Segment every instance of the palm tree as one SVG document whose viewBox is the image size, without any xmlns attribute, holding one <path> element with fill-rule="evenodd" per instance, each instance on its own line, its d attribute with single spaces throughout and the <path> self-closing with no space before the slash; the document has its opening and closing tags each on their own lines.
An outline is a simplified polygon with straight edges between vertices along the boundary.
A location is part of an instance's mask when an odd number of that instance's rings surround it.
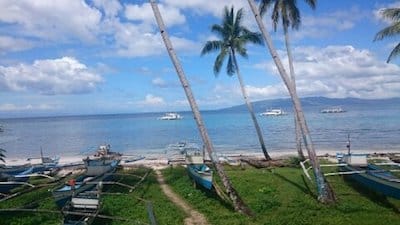
<svg viewBox="0 0 400 225">
<path fill-rule="evenodd" d="M 223 63 L 228 56 L 227 68 L 226 66 L 228 76 L 232 76 L 236 73 L 239 81 L 243 97 L 254 124 L 262 150 L 267 161 L 271 159 L 266 149 L 262 133 L 256 118 L 252 104 L 250 101 L 247 93 L 244 84 L 239 68 L 236 57 L 236 53 L 247 58 L 247 52 L 245 45 L 248 43 L 262 44 L 262 39 L 261 34 L 252 32 L 242 25 L 243 21 L 243 9 L 239 9 L 235 15 L 234 11 L 233 5 L 230 10 L 227 6 L 224 9 L 224 13 L 222 25 L 214 24 L 210 30 L 219 36 L 220 40 L 207 41 L 201 52 L 201 56 L 212 52 L 219 51 L 219 53 L 215 60 L 214 67 L 214 73 L 216 77 L 219 73 Z"/>
<path fill-rule="evenodd" d="M 293 62 L 293 58 L 290 45 L 289 34 L 289 27 L 292 27 L 292 29 L 298 29 L 301 23 L 301 19 L 300 12 L 296 4 L 297 4 L 296 0 L 262 0 L 259 9 L 261 16 L 263 16 L 267 13 L 268 9 L 273 6 L 273 10 L 271 18 L 273 23 L 274 31 L 276 32 L 279 19 L 281 19 L 285 38 L 285 42 L 288 58 L 290 76 L 294 90 L 296 90 L 295 74 L 294 69 Z M 300 159 L 303 160 L 305 159 L 301 146 L 301 130 L 299 124 L 295 116 L 296 145 L 296 148 Z M 305 0 L 308 5 L 314 10 L 316 6 L 316 0 Z"/>
<path fill-rule="evenodd" d="M 400 8 L 388 8 L 381 11 L 381 15 L 385 18 L 391 20 L 392 22 L 389 26 L 385 28 L 378 32 L 375 36 L 374 41 L 380 40 L 398 35 L 400 34 Z M 391 52 L 386 62 L 389 63 L 391 59 L 395 57 L 400 54 L 400 44 L 399 42 Z"/>
<path fill-rule="evenodd" d="M 248 2 L 267 45 L 270 53 L 276 65 L 280 75 L 290 94 L 295 110 L 295 114 L 300 126 L 302 133 L 303 141 L 307 150 L 308 155 L 310 159 L 315 177 L 318 191 L 318 198 L 320 202 L 327 203 L 334 202 L 335 198 L 334 193 L 322 174 L 318 159 L 313 145 L 308 127 L 302 110 L 301 103 L 298 96 L 296 91 L 294 89 L 289 76 L 284 68 L 275 48 L 272 42 L 271 38 L 264 25 L 254 0 L 248 0 Z"/>
<path fill-rule="evenodd" d="M 153 0 L 149 0 L 151 5 L 165 45 L 172 62 L 175 68 L 191 108 L 194 115 L 195 120 L 204 144 L 207 151 L 216 170 L 218 174 L 221 179 L 227 193 L 231 200 L 236 211 L 240 212 L 247 215 L 251 215 L 252 214 L 250 210 L 242 200 L 233 186 L 230 180 L 226 174 L 224 170 L 222 165 L 216 160 L 214 158 L 213 151 L 214 153 L 214 148 L 205 126 L 198 107 L 189 84 L 187 80 L 182 67 L 174 50 L 171 42 L 168 35 L 163 21 L 156 2 Z"/>
</svg>

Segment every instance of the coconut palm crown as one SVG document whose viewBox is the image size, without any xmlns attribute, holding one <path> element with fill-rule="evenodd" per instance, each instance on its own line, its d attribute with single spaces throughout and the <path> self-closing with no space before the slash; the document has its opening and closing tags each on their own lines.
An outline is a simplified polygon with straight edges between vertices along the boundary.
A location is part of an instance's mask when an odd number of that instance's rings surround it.
<svg viewBox="0 0 400 225">
<path fill-rule="evenodd" d="M 391 20 L 392 22 L 389 26 L 379 31 L 375 36 L 374 41 L 381 40 L 387 38 L 393 37 L 400 34 L 400 8 L 388 8 L 381 11 L 381 13 L 382 17 L 386 19 Z M 400 43 L 398 43 L 391 52 L 386 62 L 389 63 L 392 59 L 400 54 Z"/>
<path fill-rule="evenodd" d="M 273 9 L 271 18 L 273 23 L 273 27 L 275 32 L 280 18 L 282 21 L 283 29 L 287 29 L 288 27 L 292 27 L 292 29 L 299 29 L 301 22 L 301 17 L 300 12 L 297 6 L 297 0 L 261 0 L 259 9 L 261 16 L 264 16 L 270 7 L 271 8 L 273 5 Z M 317 0 L 304 0 L 312 9 L 315 9 Z"/>
<path fill-rule="evenodd" d="M 252 32 L 242 25 L 243 15 L 243 9 L 239 9 L 235 15 L 233 6 L 229 9 L 225 6 L 223 20 L 221 25 L 215 23 L 211 28 L 212 32 L 219 36 L 220 40 L 207 41 L 201 52 L 201 56 L 211 52 L 220 51 L 215 61 L 214 66 L 214 73 L 217 77 L 221 69 L 223 63 L 226 57 L 228 57 L 227 68 L 227 74 L 231 76 L 235 74 L 237 70 L 234 64 L 234 58 L 235 53 L 239 53 L 242 57 L 247 58 L 247 50 L 244 46 L 248 43 L 261 44 L 263 43 L 261 33 Z"/>
<path fill-rule="evenodd" d="M 218 35 L 219 40 L 207 41 L 202 50 L 201 55 L 215 51 L 219 51 L 214 64 L 214 73 L 216 77 L 219 73 L 223 63 L 228 56 L 227 68 L 227 73 L 230 77 L 236 74 L 239 82 L 243 97 L 255 127 L 260 144 L 262 150 L 266 160 L 270 160 L 271 158 L 268 153 L 265 145 L 262 132 L 254 112 L 253 106 L 249 99 L 239 68 L 236 58 L 236 53 L 246 58 L 248 57 L 245 45 L 249 43 L 262 44 L 262 37 L 260 33 L 252 32 L 242 25 L 243 13 L 243 9 L 239 9 L 235 15 L 234 7 L 232 6 L 229 10 L 228 7 L 224 7 L 223 19 L 221 25 L 215 24 L 211 27 L 211 31 Z"/>
</svg>

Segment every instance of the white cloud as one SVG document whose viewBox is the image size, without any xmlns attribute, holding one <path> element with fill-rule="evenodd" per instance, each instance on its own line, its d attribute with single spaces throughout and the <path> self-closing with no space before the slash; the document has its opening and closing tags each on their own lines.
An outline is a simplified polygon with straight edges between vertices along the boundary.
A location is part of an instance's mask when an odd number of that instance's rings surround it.
<svg viewBox="0 0 400 225">
<path fill-rule="evenodd" d="M 152 84 L 158 87 L 166 87 L 167 85 L 166 81 L 159 77 L 156 77 L 158 78 L 154 78 L 152 81 Z"/>
<path fill-rule="evenodd" d="M 40 38 L 44 40 L 55 40 L 53 41 L 67 40 L 72 36 L 88 42 L 95 40 L 95 35 L 99 29 L 98 25 L 101 19 L 101 13 L 97 10 L 89 6 L 83 1 L 59 0 L 55 1 L 51 0 L 42 0 L 38 1 L 26 0 L 13 1 L 15 0 L 4 0 L 0 2 L 0 22 L 12 25 L 12 32 L 25 36 Z"/>
<path fill-rule="evenodd" d="M 1 36 L 0 34 L 0 54 L 7 52 L 11 52 L 24 50 L 32 48 L 35 45 L 31 42 L 20 38 L 16 38 L 8 36 Z"/>
<path fill-rule="evenodd" d="M 102 82 L 101 76 L 92 72 L 83 64 L 74 58 L 68 57 L 62 57 L 64 58 L 55 59 L 37 60 L 31 65 L 22 64 L 6 67 L 0 65 L 0 89 L 10 91 L 20 91 L 37 92 L 40 94 L 48 95 L 67 94 L 76 94 L 92 92 L 96 89 L 97 84 Z"/>
<path fill-rule="evenodd" d="M 368 17 L 368 13 L 363 11 L 356 7 L 353 7 L 348 9 L 326 13 L 318 16 L 310 15 L 306 15 L 302 16 L 302 22 L 301 27 L 298 31 L 292 32 L 293 36 L 296 40 L 300 39 L 309 38 L 321 38 L 340 32 L 351 29 L 356 26 L 357 23 Z"/>
<path fill-rule="evenodd" d="M 24 105 L 17 105 L 10 103 L 5 103 L 0 105 L 0 111 L 9 111 L 7 112 L 14 111 L 18 111 L 43 110 L 53 110 L 58 108 L 52 105 L 47 104 L 31 105 L 33 104 Z"/>
<path fill-rule="evenodd" d="M 127 4 L 126 6 L 125 15 L 128 20 L 138 21 L 150 24 L 157 24 L 151 7 L 149 3 L 144 3 L 143 5 L 139 5 Z M 163 18 L 163 20 L 166 26 L 170 26 L 183 24 L 187 21 L 185 17 L 180 11 L 177 7 L 170 6 L 168 5 L 158 4 L 158 7 Z"/>
<path fill-rule="evenodd" d="M 357 49 L 352 46 L 328 46 L 324 48 L 308 47 L 299 47 L 294 49 L 295 57 L 295 68 L 298 91 L 301 96 L 318 96 L 339 97 L 376 98 L 381 98 L 398 97 L 400 94 L 400 67 L 394 64 L 388 64 L 383 61 L 377 59 L 369 50 L 363 49 Z M 274 63 L 270 61 L 264 65 L 266 69 L 276 75 L 277 71 Z M 287 58 L 283 56 L 282 61 L 287 63 Z M 250 91 L 254 96 L 254 91 Z M 271 97 L 266 94 L 265 97 Z M 256 68 L 260 68 L 259 64 Z"/>
<path fill-rule="evenodd" d="M 141 105 L 152 107 L 157 107 L 165 105 L 165 102 L 163 98 L 161 97 L 155 96 L 151 94 L 147 94 L 144 100 L 139 102 L 140 106 Z"/>
</svg>

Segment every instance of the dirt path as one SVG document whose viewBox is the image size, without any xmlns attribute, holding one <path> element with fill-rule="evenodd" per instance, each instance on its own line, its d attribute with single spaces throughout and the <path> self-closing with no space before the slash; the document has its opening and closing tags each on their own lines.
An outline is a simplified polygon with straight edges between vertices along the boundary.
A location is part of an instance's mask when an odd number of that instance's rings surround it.
<svg viewBox="0 0 400 225">
<path fill-rule="evenodd" d="M 184 225 L 208 225 L 208 223 L 204 215 L 194 209 L 185 201 L 179 196 L 175 193 L 172 190 L 165 182 L 163 177 L 160 171 L 159 170 L 155 170 L 157 177 L 157 179 L 162 189 L 165 194 L 172 202 L 183 210 L 188 216 L 184 221 Z"/>
</svg>

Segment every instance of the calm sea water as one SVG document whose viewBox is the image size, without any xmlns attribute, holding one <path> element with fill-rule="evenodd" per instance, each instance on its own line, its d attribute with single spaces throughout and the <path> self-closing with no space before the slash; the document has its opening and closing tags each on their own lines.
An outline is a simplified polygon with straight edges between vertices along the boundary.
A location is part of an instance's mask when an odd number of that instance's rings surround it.
<svg viewBox="0 0 400 225">
<path fill-rule="evenodd" d="M 7 150 L 7 157 L 27 157 L 38 156 L 41 148 L 48 155 L 69 156 L 89 154 L 96 149 L 99 144 L 110 143 L 113 150 L 129 154 L 164 153 L 167 145 L 183 140 L 201 143 L 192 113 L 182 113 L 185 119 L 174 121 L 156 120 L 162 114 L 145 114 L 82 116 L 13 119 L 1 119 L 0 123 L 4 129 L 0 134 L 0 147 Z M 348 134 L 350 134 L 352 143 L 352 150 L 374 150 L 378 151 L 393 150 L 400 150 L 400 107 L 396 106 L 383 109 L 359 109 L 349 110 L 345 113 L 331 114 L 323 114 L 316 110 L 310 110 L 306 111 L 307 122 L 310 128 L 313 140 L 317 150 L 344 150 Z M 203 117 L 217 152 L 260 152 L 257 137 L 248 112 L 227 113 L 221 112 L 203 112 Z M 257 116 L 263 131 L 267 148 L 270 152 L 295 150 L 293 113 L 288 109 L 290 115 L 279 117 L 265 117 Z"/>
</svg>

